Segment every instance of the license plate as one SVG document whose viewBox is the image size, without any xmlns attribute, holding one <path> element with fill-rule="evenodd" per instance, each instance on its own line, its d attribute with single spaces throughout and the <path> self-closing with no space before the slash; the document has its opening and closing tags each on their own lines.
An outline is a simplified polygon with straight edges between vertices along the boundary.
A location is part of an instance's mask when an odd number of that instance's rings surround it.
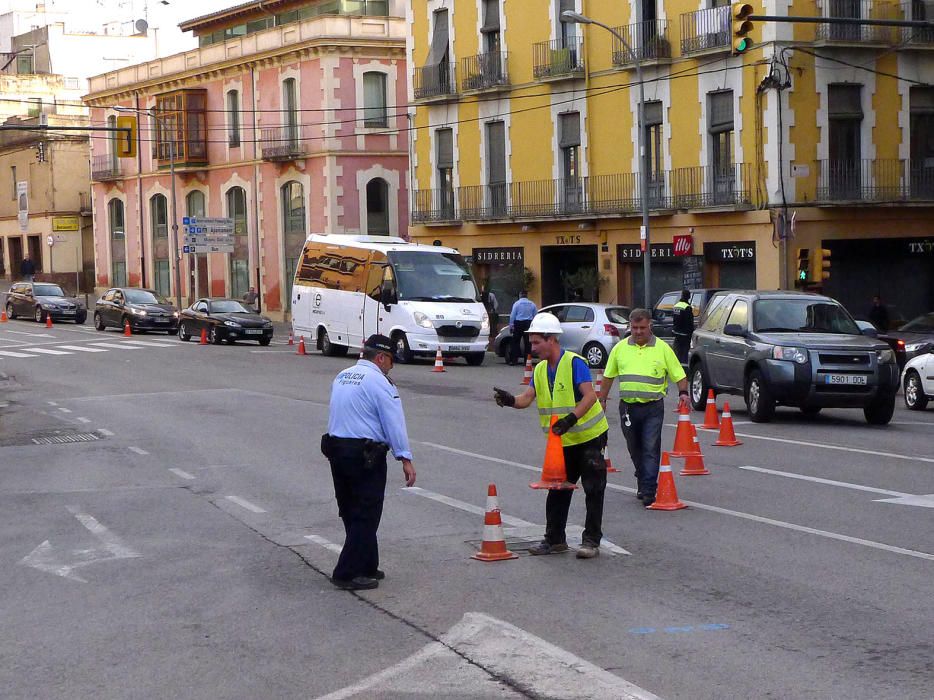
<svg viewBox="0 0 934 700">
<path fill-rule="evenodd" d="M 825 383 L 833 385 L 859 385 L 863 386 L 867 385 L 867 377 L 860 375 L 850 375 L 830 374 L 825 376 Z"/>
<path fill-rule="evenodd" d="M 62 313 L 64 315 L 75 315 L 76 311 L 74 310 L 63 310 Z"/>
<path fill-rule="evenodd" d="M 170 321 L 170 319 L 162 318 L 156 318 L 154 319 L 155 323 L 159 323 L 163 324 L 171 322 Z"/>
<path fill-rule="evenodd" d="M 465 352 L 469 351 L 469 346 L 465 345 L 449 345 L 447 349 L 448 352 Z"/>
<path fill-rule="evenodd" d="M 243 332 L 248 335 L 260 335 L 264 332 L 260 329 L 248 329 Z"/>
</svg>

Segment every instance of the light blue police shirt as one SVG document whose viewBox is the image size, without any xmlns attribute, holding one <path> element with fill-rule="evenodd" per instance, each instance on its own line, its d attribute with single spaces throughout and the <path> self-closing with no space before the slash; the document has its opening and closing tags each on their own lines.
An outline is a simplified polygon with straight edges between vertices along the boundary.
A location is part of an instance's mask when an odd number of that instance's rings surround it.
<svg viewBox="0 0 934 700">
<path fill-rule="evenodd" d="M 512 308 L 510 316 L 510 325 L 512 325 L 517 321 L 531 321 L 537 313 L 537 308 L 534 302 L 521 296 L 515 303 Z"/>
<path fill-rule="evenodd" d="M 328 432 L 331 436 L 343 438 L 367 438 L 388 444 L 396 459 L 412 459 L 401 400 L 396 388 L 375 364 L 361 358 L 356 365 L 339 373 L 332 383 Z"/>
</svg>

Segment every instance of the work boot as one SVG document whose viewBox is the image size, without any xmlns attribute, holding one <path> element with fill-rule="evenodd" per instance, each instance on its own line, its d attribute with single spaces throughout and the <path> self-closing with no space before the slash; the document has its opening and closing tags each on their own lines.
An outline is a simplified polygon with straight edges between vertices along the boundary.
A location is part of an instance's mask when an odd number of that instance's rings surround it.
<svg viewBox="0 0 934 700">
<path fill-rule="evenodd" d="M 644 494 L 641 499 L 644 507 L 648 508 L 650 506 L 655 502 L 656 498 L 656 494 Z"/>
<path fill-rule="evenodd" d="M 336 587 L 342 590 L 348 590 L 352 591 L 359 590 L 369 590 L 377 588 L 379 584 L 375 578 L 364 576 L 358 576 L 351 579 L 338 579 L 331 577 L 330 581 Z"/>
<path fill-rule="evenodd" d="M 580 559 L 587 559 L 596 557 L 600 554 L 599 545 L 584 543 L 577 550 L 576 557 Z"/>
<path fill-rule="evenodd" d="M 547 555 L 569 551 L 568 545 L 566 543 L 556 544 L 551 544 L 544 540 L 538 544 L 531 547 L 528 550 L 531 555 Z"/>
</svg>

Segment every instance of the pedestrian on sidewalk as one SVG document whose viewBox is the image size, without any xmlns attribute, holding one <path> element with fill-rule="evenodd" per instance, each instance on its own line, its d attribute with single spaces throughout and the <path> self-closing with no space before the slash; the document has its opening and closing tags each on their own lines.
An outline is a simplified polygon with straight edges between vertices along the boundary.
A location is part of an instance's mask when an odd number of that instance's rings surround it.
<svg viewBox="0 0 934 700">
<path fill-rule="evenodd" d="M 690 293 L 688 289 L 683 289 L 679 301 L 673 305 L 673 330 L 675 354 L 682 365 L 687 365 L 690 343 L 694 330 L 694 319 L 693 308 L 690 302 Z"/>
<path fill-rule="evenodd" d="M 242 300 L 248 306 L 255 311 L 257 310 L 257 303 L 258 295 L 255 286 L 250 286 L 247 292 L 243 295 Z"/>
<path fill-rule="evenodd" d="M 20 266 L 20 273 L 22 281 L 34 281 L 36 269 L 34 262 L 31 259 L 29 254 L 27 253 L 22 260 Z"/>
<path fill-rule="evenodd" d="M 527 290 L 522 290 L 517 301 L 513 305 L 510 313 L 509 324 L 511 335 L 510 350 L 506 357 L 507 364 L 512 365 L 520 362 L 530 354 L 530 343 L 527 333 L 532 320 L 538 312 L 536 305 L 528 297 Z"/>
<path fill-rule="evenodd" d="M 393 340 L 383 335 L 372 335 L 365 341 L 361 359 L 353 366 L 340 372 L 332 383 L 329 411 L 328 433 L 321 438 L 321 451 L 329 461 L 339 510 L 345 529 L 345 542 L 330 581 L 337 587 L 346 590 L 374 589 L 385 575 L 379 568 L 377 532 L 381 519 L 387 475 L 387 451 L 401 462 L 406 486 L 413 486 L 416 478 L 400 396 L 388 375 L 394 364 Z"/>
<path fill-rule="evenodd" d="M 647 508 L 655 501 L 661 452 L 661 433 L 665 415 L 664 401 L 669 381 L 676 382 L 679 390 L 680 407 L 687 407 L 688 395 L 686 374 L 672 349 L 653 335 L 651 328 L 651 313 L 645 309 L 635 309 L 630 314 L 630 337 L 614 346 L 607 361 L 599 399 L 604 409 L 616 376 L 620 378 L 619 405 L 622 431 L 634 466 L 637 483 L 637 496 Z"/>
<path fill-rule="evenodd" d="M 607 474 L 603 453 L 609 428 L 602 407 L 598 404 L 589 367 L 582 357 L 561 348 L 559 338 L 563 331 L 556 317 L 548 313 L 539 313 L 531 322 L 529 333 L 533 353 L 541 360 L 535 368 L 531 384 L 522 394 L 515 396 L 505 390 L 494 388 L 494 399 L 498 405 L 524 409 L 536 401 L 542 430 L 548 432 L 552 416 L 561 416 L 550 429 L 561 438 L 568 481 L 574 483 L 581 481 L 585 495 L 586 516 L 581 545 L 577 552 L 577 558 L 592 558 L 598 555 L 602 536 L 602 516 Z M 546 502 L 546 526 L 544 540 L 529 550 L 532 555 L 544 555 L 567 551 L 566 524 L 573 493 L 572 489 L 553 489 L 548 491 Z"/>
</svg>

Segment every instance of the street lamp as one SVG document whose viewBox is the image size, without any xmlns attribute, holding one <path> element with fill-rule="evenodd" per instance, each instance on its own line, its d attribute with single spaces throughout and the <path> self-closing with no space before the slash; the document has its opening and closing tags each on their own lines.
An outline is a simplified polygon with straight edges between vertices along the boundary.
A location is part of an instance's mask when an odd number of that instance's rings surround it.
<svg viewBox="0 0 934 700">
<path fill-rule="evenodd" d="M 644 306 L 647 310 L 652 308 L 651 283 L 651 255 L 649 225 L 649 209 L 648 194 L 649 188 L 648 155 L 645 148 L 644 119 L 644 108 L 645 104 L 643 75 L 640 57 L 620 34 L 610 26 L 574 11 L 566 10 L 561 13 L 561 21 L 580 24 L 593 24 L 606 30 L 619 40 L 632 57 L 635 66 L 639 90 L 637 146 L 640 154 L 640 195 L 642 222 L 640 237 L 644 242 L 643 260 L 644 280 Z"/>
<path fill-rule="evenodd" d="M 180 272 L 181 260 L 181 254 L 178 236 L 176 189 L 175 162 L 175 142 L 174 137 L 169 143 L 170 176 L 172 235 L 172 242 L 174 247 L 175 271 L 176 309 L 181 312 L 181 276 Z M 127 113 L 146 114 L 156 122 L 160 137 L 164 130 L 164 122 L 156 113 L 156 109 L 146 110 L 120 106 L 113 106 L 114 111 Z M 142 197 L 141 191 L 138 196 Z"/>
</svg>

